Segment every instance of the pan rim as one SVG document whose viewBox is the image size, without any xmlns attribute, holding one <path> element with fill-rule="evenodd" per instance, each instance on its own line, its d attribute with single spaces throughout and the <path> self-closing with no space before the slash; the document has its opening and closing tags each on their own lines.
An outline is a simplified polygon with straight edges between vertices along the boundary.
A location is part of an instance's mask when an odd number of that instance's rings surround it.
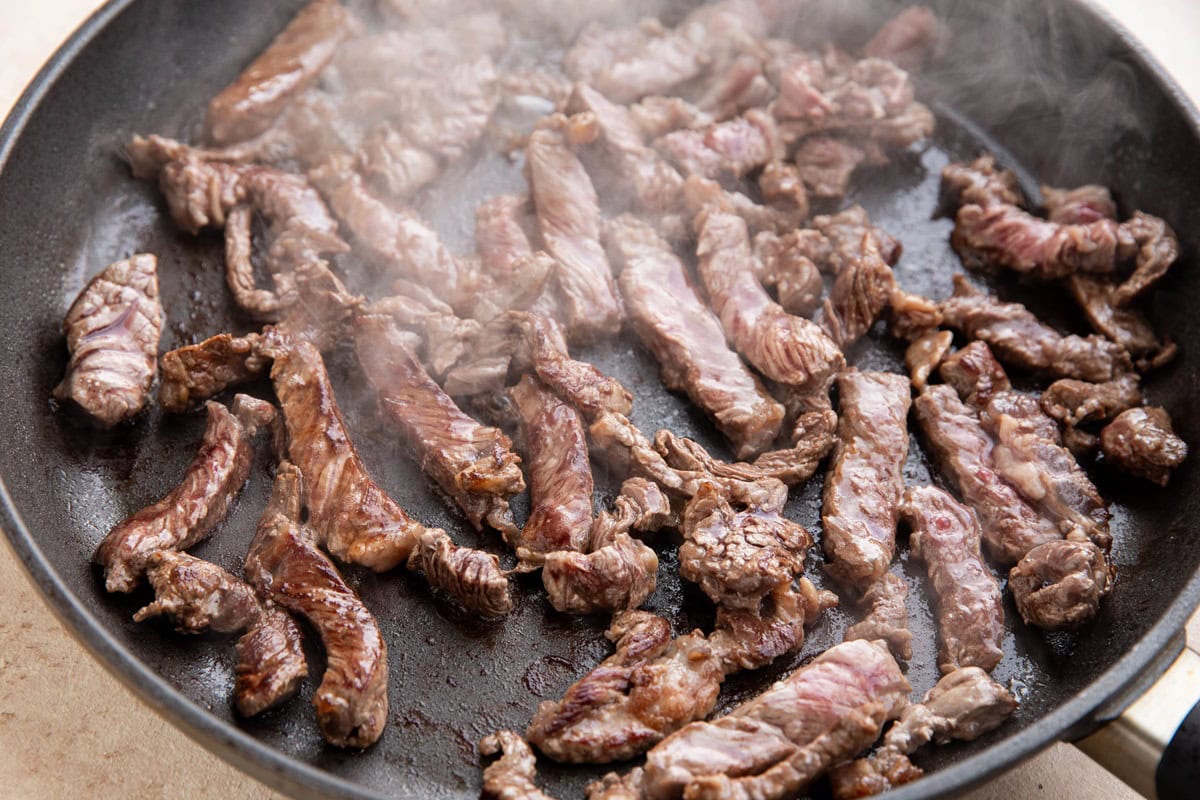
<svg viewBox="0 0 1200 800">
<path fill-rule="evenodd" d="M 83 605 L 42 552 L 0 475 L 0 526 L 10 550 L 32 580 L 40 596 L 67 631 L 97 661 L 137 697 L 196 742 L 261 783 L 296 797 L 343 797 L 358 800 L 384 800 L 387 796 L 281 753 L 194 703 L 124 646 Z M 1053 744 L 1077 726 L 1103 711 L 1108 719 L 1119 713 L 1132 685 L 1142 689 L 1166 669 L 1177 652 L 1185 622 L 1200 603 L 1200 573 L 1193 574 L 1154 625 L 1138 641 L 1085 688 L 1017 734 L 913 784 L 888 792 L 896 800 L 946 796 L 969 788 Z M 0 127 L 0 174 L 33 113 L 66 69 L 109 23 L 138 0 L 107 0 L 70 35 L 31 80 Z M 1184 115 L 1194 136 L 1200 142 L 1200 113 L 1189 97 L 1138 39 L 1094 0 L 1061 0 L 1062 5 L 1095 18 L 1126 47 L 1136 62 Z"/>
</svg>

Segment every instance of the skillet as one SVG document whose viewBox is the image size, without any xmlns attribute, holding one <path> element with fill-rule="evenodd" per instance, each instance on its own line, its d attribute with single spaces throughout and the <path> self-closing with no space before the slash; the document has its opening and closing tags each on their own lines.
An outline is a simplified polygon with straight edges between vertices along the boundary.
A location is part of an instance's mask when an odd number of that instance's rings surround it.
<svg viewBox="0 0 1200 800">
<path fill-rule="evenodd" d="M 10 542 L 57 614 L 103 664 L 190 736 L 271 786 L 303 797 L 474 797 L 480 781 L 474 742 L 499 727 L 522 729 L 539 701 L 552 698 L 609 652 L 601 620 L 558 616 L 544 603 L 536 579 L 520 583 L 518 609 L 503 622 L 481 622 L 430 596 L 419 578 L 346 571 L 388 636 L 392 709 L 382 742 L 364 753 L 338 751 L 323 744 L 311 715 L 311 679 L 299 698 L 257 720 L 238 721 L 231 708 L 232 646 L 223 638 L 181 638 L 164 627 L 131 623 L 141 597 L 108 597 L 89 562 L 96 543 L 115 522 L 165 493 L 185 469 L 203 428 L 202 415 L 171 416 L 154 409 L 128 428 L 98 434 L 51 408 L 48 397 L 67 361 L 58 325 L 68 304 L 91 273 L 138 250 L 158 253 L 166 320 L 163 350 L 252 323 L 230 310 L 222 283 L 220 239 L 181 235 L 166 218 L 154 189 L 134 182 L 116 155 L 133 132 L 190 135 L 208 97 L 229 82 L 301 5 L 295 0 L 256 3 L 113 0 L 81 27 L 38 76 L 0 132 L 0 276 L 5 286 L 0 421 L 8 436 L 0 454 L 2 523 Z M 1139 208 L 1169 220 L 1179 233 L 1184 256 L 1154 298 L 1153 319 L 1184 344 L 1182 358 L 1149 381 L 1149 401 L 1166 406 L 1184 440 L 1200 443 L 1200 425 L 1185 413 L 1197 383 L 1195 350 L 1200 284 L 1194 261 L 1200 239 L 1200 127 L 1196 111 L 1142 49 L 1102 14 L 1079 0 L 951 1 L 933 4 L 952 29 L 944 59 L 919 80 L 919 92 L 939 113 L 938 131 L 929 147 L 858 179 L 852 197 L 906 246 L 896 276 L 904 288 L 942 298 L 960 265 L 947 244 L 950 222 L 931 218 L 940 166 L 987 148 L 1020 173 L 1026 185 L 1098 182 L 1113 186 L 1125 214 Z M 1080 633 L 1045 635 L 1012 625 L 996 677 L 1016 690 L 1023 705 L 1006 725 L 975 743 L 938 748 L 915 759 L 931 773 L 892 797 L 952 795 L 1058 739 L 1080 736 L 1114 716 L 1170 663 L 1182 645 L 1182 624 L 1200 599 L 1200 547 L 1193 543 L 1190 523 L 1200 504 L 1200 474 L 1188 460 L 1165 491 L 1098 472 L 1098 486 L 1112 505 L 1118 584 L 1096 621 Z M 436 497 L 378 416 L 347 352 L 329 358 L 340 401 L 370 471 L 417 519 L 449 529 L 465 544 L 495 547 L 494 537 L 477 536 Z M 634 420 L 644 431 L 666 426 L 726 454 L 706 422 L 658 384 L 655 364 L 631 339 L 581 355 L 627 383 L 637 396 Z M 420 205 L 452 247 L 469 247 L 470 203 L 492 192 L 520 189 L 519 170 L 456 169 Z M 853 46 L 901 5 L 885 1 L 815 4 L 794 33 L 813 45 L 830 37 Z M 192 552 L 237 571 L 271 480 L 262 452 L 242 498 L 218 534 Z M 849 617 L 836 610 L 821 619 L 798 656 L 727 682 L 718 711 L 747 698 L 839 639 Z M 703 596 L 679 581 L 668 545 L 661 549 L 660 589 L 647 605 L 682 629 L 711 622 Z M 913 586 L 914 654 L 907 675 L 920 692 L 934 683 L 934 626 L 920 572 L 902 556 L 900 569 Z M 995 288 L 1057 323 L 1082 331 L 1083 323 L 1058 292 L 1001 281 Z M 576 796 L 600 771 L 541 764 L 543 785 L 559 797 Z M 850 355 L 859 367 L 899 369 L 900 350 L 878 331 Z M 819 536 L 820 477 L 794 490 L 788 512 Z M 916 436 L 906 477 L 917 484 L 932 478 Z M 815 547 L 808 575 L 822 582 Z M 324 666 L 313 650 L 313 675 Z"/>
</svg>

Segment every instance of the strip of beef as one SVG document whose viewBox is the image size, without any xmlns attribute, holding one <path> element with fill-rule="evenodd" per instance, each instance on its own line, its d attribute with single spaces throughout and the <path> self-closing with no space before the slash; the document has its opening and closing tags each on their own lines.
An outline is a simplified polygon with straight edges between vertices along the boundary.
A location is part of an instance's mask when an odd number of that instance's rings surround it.
<svg viewBox="0 0 1200 800">
<path fill-rule="evenodd" d="M 787 496 L 787 487 L 779 481 L 765 479 L 757 483 L 741 485 L 738 492 L 731 491 L 732 483 L 702 482 L 683 510 L 681 529 L 684 541 L 679 550 L 679 571 L 684 578 L 696 583 L 718 606 L 736 610 L 754 610 L 760 606 L 764 598 L 779 587 L 788 585 L 802 573 L 807 549 L 813 542 L 805 528 L 781 515 Z"/>
<path fill-rule="evenodd" d="M 136 587 L 146 567 L 147 559 L 156 551 L 186 549 L 208 537 L 226 516 L 247 478 L 253 456 L 252 440 L 258 421 L 248 414 L 238 415 L 220 403 L 210 402 L 206 404 L 207 424 L 199 450 L 179 483 L 159 501 L 135 513 L 113 528 L 97 548 L 94 560 L 105 569 L 106 589 L 111 592 L 130 592 Z M 235 398 L 235 412 L 241 408 Z"/>
<path fill-rule="evenodd" d="M 492 279 L 497 286 L 495 306 L 506 305 L 512 309 L 527 309 L 553 318 L 558 312 L 554 278 L 557 272 L 557 263 L 546 252 L 533 250 L 528 233 L 535 225 L 529 198 L 524 195 L 498 195 L 476 206 L 475 241 L 482 268 Z"/>
<path fill-rule="evenodd" d="M 1010 692 L 990 678 L 984 670 L 974 667 L 964 667 L 945 675 L 925 696 L 921 702 L 907 707 L 885 735 L 881 746 L 870 756 L 836 767 L 831 775 L 833 794 L 837 800 L 845 800 L 878 794 L 920 777 L 924 772 L 909 761 L 908 755 L 932 741 L 941 744 L 956 740 L 971 741 L 1001 725 L 1016 708 L 1017 702 Z"/>
<path fill-rule="evenodd" d="M 803 231 L 794 230 L 781 236 L 769 231 L 761 231 L 754 237 L 754 251 L 761 267 L 760 279 L 765 286 L 773 291 L 780 305 L 787 313 L 799 316 L 808 316 L 819 307 L 824 287 L 820 271 L 808 255 L 802 242 Z"/>
<path fill-rule="evenodd" d="M 265 131 L 295 94 L 311 83 L 332 59 L 340 43 L 355 27 L 354 19 L 337 0 L 315 0 L 302 9 L 246 70 L 231 84 L 209 102 L 207 120 L 208 134 L 215 143 L 224 144 L 245 140 Z"/>
<path fill-rule="evenodd" d="M 678 168 L 683 175 L 715 179 L 728 177 L 739 178 L 781 157 L 783 152 L 775 121 L 770 115 L 760 109 L 753 109 L 738 117 L 712 124 L 700 129 L 687 128 L 671 132 L 654 141 L 653 146 L 664 157 Z"/>
<path fill-rule="evenodd" d="M 728 342 L 769 379 L 791 386 L 808 387 L 823 385 L 841 368 L 844 360 L 838 347 L 816 324 L 805 318 L 791 315 L 770 298 L 758 280 L 746 224 L 740 217 L 711 206 L 698 213 L 695 223 L 698 240 L 699 273 L 713 310 L 721 321 Z"/>
<path fill-rule="evenodd" d="M 726 676 L 744 670 L 758 669 L 785 655 L 798 651 L 803 644 L 806 626 L 813 624 L 823 611 L 838 604 L 838 598 L 831 592 L 818 590 L 807 578 L 800 578 L 795 589 L 788 585 L 780 586 L 769 595 L 761 608 L 750 611 L 718 608 L 714 632 L 707 637 L 721 661 Z"/>
<path fill-rule="evenodd" d="M 672 639 L 670 625 L 665 619 L 642 611 L 627 611 L 616 616 L 606 635 L 616 646 L 615 652 L 570 687 L 561 700 L 542 703 L 531 721 L 525 737 L 543 753 L 557 761 L 572 763 L 606 763 L 633 758 L 691 721 L 705 717 L 714 707 L 724 675 L 721 662 L 700 630 Z"/>
<path fill-rule="evenodd" d="M 944 385 L 928 386 L 914 402 L 916 417 L 924 435 L 926 445 L 941 473 L 957 490 L 959 495 L 977 514 L 982 527 L 984 544 L 989 556 L 1004 566 L 1013 565 L 1037 545 L 1061 539 L 1062 534 L 1056 524 L 1039 513 L 1010 485 L 1000 476 L 993 465 L 994 442 L 984 429 L 976 412 L 962 402 L 951 387 Z"/>
<path fill-rule="evenodd" d="M 1004 615 L 1000 586 L 983 562 L 980 549 L 982 535 L 976 514 L 933 485 L 907 488 L 899 513 L 910 527 L 912 552 L 925 564 L 934 591 L 940 640 L 938 666 L 944 675 L 963 667 L 977 667 L 990 672 L 1003 657 Z"/>
<path fill-rule="evenodd" d="M 521 419 L 530 487 L 530 512 L 525 526 L 508 540 L 522 563 L 540 563 L 547 554 L 557 551 L 585 551 L 588 547 L 592 522 L 592 501 L 594 485 L 583 422 L 578 412 L 548 389 L 535 376 L 525 375 L 508 393 Z"/>
<path fill-rule="evenodd" d="M 691 497 L 706 473 L 685 473 L 670 466 L 653 443 L 623 414 L 607 413 L 599 416 L 589 425 L 588 432 L 594 452 L 602 457 L 613 471 L 634 476 L 655 483 L 674 496 L 686 498 Z"/>
<path fill-rule="evenodd" d="M 921 295 L 905 291 L 897 287 L 892 292 L 887 313 L 891 336 L 909 341 L 914 341 L 929 333 L 934 333 L 943 322 L 943 317 L 938 303 Z"/>
<path fill-rule="evenodd" d="M 1111 591 L 1114 576 L 1104 552 L 1092 542 L 1062 539 L 1043 544 L 1030 550 L 1009 573 L 1008 585 L 1022 619 L 1027 623 L 1046 630 L 1072 630 L 1095 618 L 1101 599 Z"/>
<path fill-rule="evenodd" d="M 560 116 L 531 135 L 526 150 L 528 177 L 542 238 L 547 252 L 559 262 L 557 281 L 561 306 L 570 340 L 584 342 L 613 335 L 620 329 L 622 311 L 610 268 L 601 243 L 601 218 L 597 194 L 582 164 L 569 146 L 569 128 L 573 123 Z"/>
<path fill-rule="evenodd" d="M 254 333 L 241 336 L 224 333 L 209 338 L 197 344 L 189 345 L 165 353 L 161 358 L 162 377 L 158 397 L 159 404 L 167 411 L 179 413 L 187 410 L 197 403 L 209 399 L 227 388 L 247 383 L 260 377 L 266 373 L 270 360 L 257 352 L 261 336 Z"/>
<path fill-rule="evenodd" d="M 691 723 L 650 750 L 639 787 L 643 795 L 654 800 L 684 796 L 698 800 L 721 798 L 766 800 L 794 796 L 835 764 L 852 757 L 877 739 L 885 722 L 897 716 L 908 703 L 909 685 L 887 650 L 870 642 L 854 641 L 835 646 L 755 698 L 738 706 L 726 716 L 712 721 Z"/>
<path fill-rule="evenodd" d="M 769 210 L 776 212 L 776 233 L 786 234 L 801 226 L 810 211 L 808 193 L 800 171 L 797 166 L 782 160 L 773 160 L 766 164 L 755 181 L 764 202 Z M 766 224 L 758 227 L 765 228 Z"/>
<path fill-rule="evenodd" d="M 620 286 L 631 321 L 642 342 L 656 355 L 664 385 L 672 391 L 685 391 L 691 400 L 713 418 L 719 430 L 730 438 L 740 459 L 764 450 L 778 435 L 784 413 L 783 407 L 772 399 L 760 382 L 728 346 L 719 321 L 703 303 L 691 283 L 685 267 L 666 242 L 646 224 L 628 215 L 611 222 L 605 233 L 614 262 L 621 265 Z"/>
<path fill-rule="evenodd" d="M 414 520 L 370 478 L 346 430 L 320 351 L 307 341 L 290 341 L 277 337 L 268 346 L 275 363 L 270 374 L 286 421 L 289 455 L 304 475 L 308 521 L 322 545 L 340 560 L 384 571 L 403 563 L 410 569 L 422 570 L 431 585 L 442 590 L 469 609 L 490 615 L 504 614 L 513 607 L 506 580 L 494 555 L 455 546 L 443 530 L 426 528 Z"/>
<path fill-rule="evenodd" d="M 759 173 L 760 192 L 764 194 L 763 203 L 758 202 L 741 192 L 727 190 L 719 181 L 695 175 L 689 177 L 683 182 L 682 205 L 688 209 L 698 209 L 715 205 L 725 211 L 741 217 L 746 223 L 749 231 L 754 234 L 767 233 L 781 235 L 793 232 L 803 223 L 808 207 L 797 202 L 807 203 L 806 194 L 800 201 L 795 195 L 770 198 L 766 196 L 768 190 L 783 189 L 778 185 L 771 187 L 770 172 L 779 162 L 772 162 Z M 669 221 L 659 225 L 669 238 L 687 239 L 681 234 L 677 236 Z M 766 275 L 762 265 L 757 265 L 761 280 L 766 280 Z M 796 179 L 794 185 L 803 193 L 803 185 Z"/>
<path fill-rule="evenodd" d="M 906 70 L 918 70 L 937 53 L 943 34 L 937 15 L 927 6 L 913 6 L 903 10 L 881 27 L 862 49 L 863 56 L 889 60 Z"/>
<path fill-rule="evenodd" d="M 1121 286 L 1109 279 L 1088 275 L 1074 274 L 1067 278 L 1065 285 L 1084 313 L 1092 327 L 1110 340 L 1119 344 L 1130 354 L 1139 370 L 1146 371 L 1162 366 L 1172 360 L 1177 353 L 1178 347 L 1174 342 L 1160 340 L 1148 318 L 1136 307 L 1121 307 L 1116 300 Z"/>
<path fill-rule="evenodd" d="M 137 414 L 146 406 L 156 371 L 158 349 L 164 316 L 158 295 L 157 258 L 149 254 L 140 254 L 110 265 L 93 277 L 68 310 L 62 326 L 70 356 L 65 376 L 52 392 L 55 398 L 78 407 L 100 426 L 110 427 Z"/>
<path fill-rule="evenodd" d="M 1169 414 L 1162 408 L 1150 406 L 1130 409 L 1122 412 L 1100 432 L 1100 445 L 1106 461 L 1120 469 L 1163 486 L 1167 485 L 1172 471 L 1182 463 L 1188 452 L 1187 444 L 1174 433 Z"/>
<path fill-rule="evenodd" d="M 824 303 L 820 324 L 832 340 L 845 349 L 866 334 L 887 308 L 897 287 L 893 271 L 880 254 L 877 239 L 870 234 L 864 234 L 859 254 L 838 272 L 828 299 Z"/>
<path fill-rule="evenodd" d="M 1086 224 L 1063 224 L 1044 220 L 1014 205 L 998 204 L 990 206 L 965 205 L 957 212 L 951 243 L 966 265 L 975 269 L 997 266 L 1044 279 L 1061 278 L 1078 271 L 1093 273 L 1112 273 L 1126 244 L 1120 227 L 1114 220 L 1102 219 Z"/>
<path fill-rule="evenodd" d="M 1043 411 L 1062 425 L 1070 428 L 1084 423 L 1111 420 L 1124 411 L 1142 405 L 1143 399 L 1139 380 L 1136 374 L 1130 373 L 1110 382 L 1094 383 L 1071 379 L 1061 379 L 1051 384 L 1042 394 L 1041 405 Z"/>
<path fill-rule="evenodd" d="M 908 628 L 908 613 L 906 602 L 908 587 L 904 580 L 889 571 L 872 583 L 862 595 L 859 604 L 865 611 L 861 620 L 848 628 L 844 637 L 846 641 L 859 639 L 868 641 L 883 640 L 898 657 L 906 659 L 911 658 L 911 633 Z"/>
<path fill-rule="evenodd" d="M 683 210 L 682 190 L 684 179 L 657 151 L 645 144 L 642 134 L 630 110 L 607 99 L 599 92 L 585 84 L 576 84 L 567 108 L 573 113 L 588 112 L 594 117 L 606 161 L 603 168 L 620 176 L 623 191 L 611 193 L 618 197 L 623 196 L 626 190 L 631 191 L 632 209 L 649 216 L 668 238 L 677 239 L 684 235 L 683 222 L 677 217 Z"/>
<path fill-rule="evenodd" d="M 976 340 L 940 362 L 939 373 L 945 382 L 951 386 L 967 404 L 976 409 L 984 409 L 995 395 L 1008 392 L 1012 387 L 1006 372 L 996 359 L 986 342 Z"/>
<path fill-rule="evenodd" d="M 479 751 L 482 756 L 502 755 L 484 769 L 481 796 L 485 800 L 554 800 L 538 788 L 534 782 L 536 775 L 536 760 L 527 743 L 516 732 L 504 730 L 487 736 L 479 744 Z"/>
<path fill-rule="evenodd" d="M 835 214 L 815 216 L 812 221 L 813 232 L 801 232 L 812 259 L 822 271 L 835 276 L 862 257 L 864 236 L 869 235 L 875 239 L 881 257 L 890 266 L 897 262 L 902 252 L 902 244 L 885 231 L 873 225 L 866 212 L 861 206 L 855 205 Z"/>
<path fill-rule="evenodd" d="M 1106 552 L 1110 549 L 1112 541 L 1108 525 L 1110 515 L 1096 488 L 1070 452 L 1062 445 L 1058 425 L 1041 410 L 1038 397 L 1009 391 L 995 395 L 980 412 L 981 424 L 995 441 L 991 462 L 997 472 L 1045 517 L 1056 523 L 1065 538 L 1076 539 L 1086 536 Z"/>
<path fill-rule="evenodd" d="M 955 210 L 962 206 L 971 205 L 986 207 L 997 205 L 1019 206 L 1025 201 L 1016 176 L 1012 171 L 1000 169 L 992 155 L 985 154 L 970 163 L 953 163 L 943 168 L 941 175 L 941 191 L 943 208 Z"/>
<path fill-rule="evenodd" d="M 933 331 L 918 338 L 907 348 L 905 356 L 905 365 L 910 374 L 913 385 L 918 391 L 923 391 L 927 385 L 930 376 L 946 358 L 952 347 L 953 335 L 950 331 Z"/>
<path fill-rule="evenodd" d="M 655 95 L 645 97 L 640 101 L 627 107 L 635 123 L 643 141 L 654 140 L 672 131 L 684 128 L 695 128 L 704 127 L 714 121 L 711 115 L 701 110 L 694 104 L 680 97 Z"/>
<path fill-rule="evenodd" d="M 954 295 L 942 303 L 944 322 L 970 338 L 983 340 L 1002 361 L 1044 376 L 1074 378 L 1096 382 L 1113 380 L 1131 369 L 1129 356 L 1120 345 L 1097 336 L 1062 335 L 1039 320 L 1025 307 L 1016 303 L 1006 303 L 971 286 L 964 276 L 956 275 L 954 279 Z"/>
<path fill-rule="evenodd" d="M 1122 307 L 1127 306 L 1142 296 L 1162 279 L 1179 256 L 1179 244 L 1175 233 L 1163 219 L 1136 211 L 1123 225 L 1123 232 L 1132 238 L 1137 248 L 1134 270 L 1115 291 L 1113 295 L 1114 304 Z"/>
<path fill-rule="evenodd" d="M 165 550 L 153 553 L 147 561 L 147 577 L 155 592 L 155 600 L 135 613 L 134 620 L 140 622 L 159 615 L 167 616 L 179 632 L 194 634 L 212 631 L 227 633 L 246 632 L 237 641 L 237 679 L 235 687 L 235 702 L 242 716 L 253 716 L 292 697 L 307 676 L 307 664 L 302 648 L 300 631 L 290 616 L 270 603 L 262 604 L 252 588 L 217 565 L 181 552 Z"/>
<path fill-rule="evenodd" d="M 393 285 L 396 294 L 376 300 L 362 309 L 363 315 L 385 317 L 402 330 L 404 338 L 410 341 L 411 349 L 420 356 L 421 362 L 433 375 L 442 376 L 470 353 L 482 328 L 478 321 L 460 317 L 430 289 L 399 279 Z"/>
<path fill-rule="evenodd" d="M 654 550 L 630 536 L 629 530 L 657 530 L 670 516 L 670 506 L 665 496 L 650 489 L 642 478 L 631 478 L 623 486 L 612 511 L 604 511 L 594 520 L 590 533 L 587 553 L 560 551 L 547 554 L 542 571 L 542 579 L 551 603 L 557 611 L 568 613 L 593 613 L 601 611 L 619 611 L 638 607 L 655 590 L 658 560 Z"/>
<path fill-rule="evenodd" d="M 826 475 L 822 512 L 824 549 L 830 571 L 845 585 L 861 592 L 884 576 L 894 556 L 897 510 L 904 484 L 902 471 L 908 450 L 907 416 L 911 403 L 911 391 L 908 380 L 897 373 L 847 371 L 839 374 L 840 415 L 831 468 Z"/>
<path fill-rule="evenodd" d="M 854 172 L 867 158 L 867 152 L 842 138 L 818 135 L 805 139 L 798 148 L 793 157 L 807 190 L 815 197 L 829 199 L 840 199 L 848 192 L 850 180 Z"/>
<path fill-rule="evenodd" d="M 317 630 L 326 652 L 326 669 L 314 698 L 319 728 L 327 741 L 339 747 L 366 747 L 377 741 L 388 719 L 387 646 L 376 620 L 318 546 L 316 533 L 290 512 L 296 511 L 302 479 L 299 471 L 288 462 L 281 463 L 271 499 L 259 522 L 245 562 L 245 574 L 261 595 L 305 619 Z M 313 483 L 304 478 L 305 488 L 310 490 Z"/>
<path fill-rule="evenodd" d="M 355 348 L 359 364 L 376 393 L 383 413 L 395 426 L 422 469 L 463 511 L 477 531 L 486 524 L 510 538 L 518 532 L 508 501 L 525 489 L 518 456 L 511 449 L 512 442 L 499 429 L 483 426 L 464 413 L 432 379 L 403 341 L 402 333 L 392 320 L 378 316 L 361 316 L 356 323 Z"/>
<path fill-rule="evenodd" d="M 1117 219 L 1117 207 L 1108 189 L 1098 185 L 1086 185 L 1071 189 L 1063 189 L 1042 185 L 1041 190 L 1043 198 L 1043 205 L 1047 218 L 1052 222 L 1064 224 L 1085 224 L 1104 219 Z"/>
</svg>

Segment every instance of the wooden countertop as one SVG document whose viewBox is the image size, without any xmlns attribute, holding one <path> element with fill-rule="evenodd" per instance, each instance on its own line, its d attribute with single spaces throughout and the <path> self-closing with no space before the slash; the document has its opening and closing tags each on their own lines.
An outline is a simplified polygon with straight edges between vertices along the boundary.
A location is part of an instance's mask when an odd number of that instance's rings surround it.
<svg viewBox="0 0 1200 800">
<path fill-rule="evenodd" d="M 6 546 L 0 548 L 0 660 L 0 782 L 4 796 L 14 798 L 190 798 L 194 800 L 263 800 L 282 797 L 206 751 L 144 705 L 88 655 L 58 624 Z M 35 4 L 20 0 L 0 0 L 0 117 L 5 114 L 39 66 L 68 34 L 100 3 L 95 0 L 52 0 Z M 1140 796 L 1077 748 L 1061 742 L 969 794 L 966 800 L 1009 800 L 1013 798 L 1135 798 Z M 1102 4 L 1134 31 L 1179 80 L 1193 98 L 1200 98 L 1200 49 L 1194 46 L 1200 31 L 1200 4 L 1190 0 L 1102 0 Z M 1200 614 L 1189 624 L 1190 634 L 1200 633 Z M 1200 637 L 1192 634 L 1189 645 L 1196 650 Z"/>
</svg>

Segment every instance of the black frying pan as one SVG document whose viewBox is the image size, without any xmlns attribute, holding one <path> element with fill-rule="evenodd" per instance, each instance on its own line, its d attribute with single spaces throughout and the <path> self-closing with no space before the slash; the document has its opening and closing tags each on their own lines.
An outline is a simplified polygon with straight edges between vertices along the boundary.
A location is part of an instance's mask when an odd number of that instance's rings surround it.
<svg viewBox="0 0 1200 800">
<path fill-rule="evenodd" d="M 521 583 L 518 609 L 502 622 L 480 622 L 430 596 L 420 578 L 346 570 L 388 636 L 392 675 L 390 724 L 379 744 L 365 752 L 342 752 L 321 742 L 309 703 L 315 680 L 291 703 L 254 721 L 237 721 L 231 708 L 232 646 L 226 639 L 186 637 L 129 619 L 143 597 L 108 597 L 89 562 L 96 543 L 116 520 L 167 492 L 193 454 L 204 420 L 151 411 L 132 426 L 99 434 L 52 410 L 48 398 L 66 363 L 59 320 L 86 277 L 113 260 L 144 249 L 158 253 L 167 316 L 163 349 L 252 323 L 231 313 L 222 282 L 220 240 L 182 235 L 167 221 L 153 188 L 137 184 L 115 154 L 133 132 L 189 135 L 208 98 L 231 79 L 285 23 L 299 2 L 113 0 L 84 25 L 42 71 L 0 133 L 0 278 L 5 286 L 0 424 L 8 434 L 0 454 L 5 532 L 56 612 L 104 665 L 196 740 L 267 783 L 304 797 L 468 797 L 478 794 L 477 739 L 500 727 L 522 729 L 539 700 L 553 697 L 610 651 L 601 634 L 605 620 L 564 617 L 548 609 L 534 577 Z M 939 112 L 939 131 L 929 149 L 862 177 L 853 197 L 906 246 L 897 274 L 904 287 L 941 298 L 959 265 L 947 245 L 950 222 L 931 218 L 940 166 L 990 148 L 1025 177 L 1063 185 L 1100 181 L 1115 188 L 1125 213 L 1137 207 L 1168 219 L 1180 234 L 1184 256 L 1154 300 L 1157 324 L 1183 342 L 1183 357 L 1150 383 L 1150 399 L 1169 408 L 1181 435 L 1196 447 L 1200 425 L 1189 413 L 1188 395 L 1197 385 L 1200 279 L 1194 259 L 1200 240 L 1200 137 L 1195 110 L 1145 53 L 1109 20 L 1081 1 L 938 3 L 953 28 L 944 60 L 921 80 L 921 91 Z M 946 795 L 973 784 L 1058 739 L 1079 736 L 1112 716 L 1155 679 L 1181 648 L 1183 623 L 1200 598 L 1200 553 L 1191 526 L 1200 509 L 1200 472 L 1191 458 L 1166 490 L 1100 473 L 1097 481 L 1113 505 L 1119 583 L 1095 623 L 1077 634 L 1044 635 L 1014 625 L 997 676 L 1018 691 L 1023 705 L 1008 725 L 972 744 L 936 748 L 917 759 L 931 774 L 894 797 Z M 340 352 L 329 359 L 351 429 L 371 471 L 416 517 L 454 532 L 466 543 L 496 547 L 495 537 L 478 537 L 432 493 L 360 390 L 352 357 Z M 665 425 L 725 452 L 703 419 L 659 386 L 653 362 L 630 340 L 584 356 L 625 381 L 638 397 L 634 420 L 648 432 Z M 421 206 L 454 246 L 469 247 L 471 205 L 485 193 L 521 187 L 518 171 L 457 170 Z M 263 454 L 238 505 L 216 536 L 194 552 L 237 571 L 270 482 Z M 864 2 L 812 8 L 796 33 L 814 42 L 833 36 L 854 46 L 899 4 Z M 834 610 L 817 625 L 799 656 L 727 683 L 721 708 L 745 699 L 839 639 L 849 617 Z M 660 588 L 648 605 L 682 627 L 710 622 L 705 599 L 677 579 L 670 544 L 661 547 Z M 914 656 L 908 677 L 919 691 L 935 681 L 933 626 L 920 573 L 901 558 L 901 569 L 914 587 Z M 1003 283 L 996 288 L 1066 326 L 1083 325 L 1057 290 Z M 544 784 L 560 797 L 576 796 L 599 771 L 542 764 Z M 851 354 L 860 367 L 898 369 L 900 351 L 878 334 Z M 790 513 L 818 533 L 819 477 L 793 492 Z M 931 477 L 916 439 L 907 472 L 914 483 Z M 809 575 L 822 580 L 815 547 Z"/>
</svg>

